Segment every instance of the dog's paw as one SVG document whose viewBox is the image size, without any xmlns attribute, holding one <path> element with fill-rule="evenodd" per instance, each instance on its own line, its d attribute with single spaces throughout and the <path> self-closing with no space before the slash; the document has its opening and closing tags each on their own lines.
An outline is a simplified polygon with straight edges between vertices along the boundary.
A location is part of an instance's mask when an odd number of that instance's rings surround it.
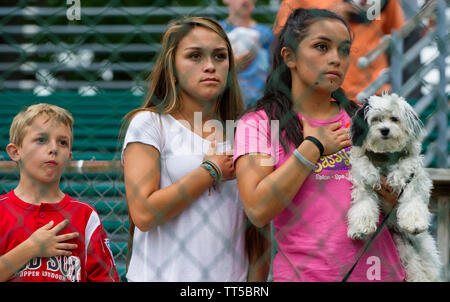
<svg viewBox="0 0 450 302">
<path fill-rule="evenodd" d="M 409 206 L 402 209 L 399 208 L 397 215 L 398 220 L 397 221 L 399 227 L 404 230 L 412 234 L 416 235 L 423 232 L 427 230 L 429 226 L 429 213 L 427 209 L 423 210 L 418 207 Z"/>
<path fill-rule="evenodd" d="M 401 170 L 397 167 L 390 173 L 389 174 L 387 178 L 387 181 L 390 187 L 395 189 L 400 188 L 404 188 L 406 184 L 408 177 L 405 177 L 405 176 L 402 170 Z"/>
<path fill-rule="evenodd" d="M 421 233 L 427 230 L 428 228 L 428 224 L 423 222 L 424 221 L 419 222 L 415 222 L 413 223 L 400 220 L 398 222 L 399 227 L 404 230 L 410 233 L 411 234 L 416 235 Z"/>
<path fill-rule="evenodd" d="M 350 239 L 355 240 L 365 240 L 368 236 L 368 234 L 360 233 L 361 232 L 356 232 L 348 230 L 348 232 L 347 234 Z"/>
<path fill-rule="evenodd" d="M 376 222 L 376 220 L 375 220 L 370 217 L 360 217 L 357 222 L 349 223 L 349 226 L 347 234 L 349 238 L 354 239 L 365 239 L 370 235 L 375 232 L 377 227 Z"/>
</svg>

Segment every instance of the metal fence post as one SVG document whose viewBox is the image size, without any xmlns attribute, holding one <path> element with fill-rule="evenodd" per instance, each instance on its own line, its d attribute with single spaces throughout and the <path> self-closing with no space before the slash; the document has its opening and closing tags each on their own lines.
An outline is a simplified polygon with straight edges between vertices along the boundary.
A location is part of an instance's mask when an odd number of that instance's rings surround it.
<svg viewBox="0 0 450 302">
<path fill-rule="evenodd" d="M 447 146 L 447 132 L 448 122 L 447 118 L 448 106 L 448 99 L 445 92 L 446 80 L 445 72 L 446 66 L 447 49 L 446 32 L 446 3 L 441 0 L 437 4 L 437 43 L 440 55 L 437 60 L 437 65 L 440 76 L 437 91 L 438 110 L 436 114 L 438 131 L 437 146 L 437 155 L 439 168 L 448 168 L 447 155 L 448 157 Z M 450 209 L 449 204 L 450 200 L 449 197 L 442 196 L 438 200 L 438 223 L 437 236 L 438 248 L 440 252 L 441 260 L 444 266 L 444 280 L 448 280 L 449 276 L 449 256 L 448 252 L 449 240 L 449 232 L 448 228 L 449 214 Z"/>
<path fill-rule="evenodd" d="M 391 50 L 390 75 L 392 92 L 399 94 L 401 89 L 403 78 L 403 58 L 402 60 L 403 52 L 403 38 L 398 31 L 393 30 L 392 34 Z"/>
<path fill-rule="evenodd" d="M 447 132 L 448 122 L 447 118 L 448 106 L 448 99 L 445 91 L 446 81 L 446 77 L 445 73 L 446 65 L 445 61 L 448 53 L 446 34 L 446 10 L 447 4 L 441 0 L 437 4 L 437 43 L 440 55 L 437 60 L 437 64 L 439 72 L 439 81 L 437 89 L 438 110 L 437 113 L 438 134 L 437 155 L 439 166 L 441 168 L 447 168 L 448 166 L 447 158 L 448 154 L 447 149 Z"/>
</svg>

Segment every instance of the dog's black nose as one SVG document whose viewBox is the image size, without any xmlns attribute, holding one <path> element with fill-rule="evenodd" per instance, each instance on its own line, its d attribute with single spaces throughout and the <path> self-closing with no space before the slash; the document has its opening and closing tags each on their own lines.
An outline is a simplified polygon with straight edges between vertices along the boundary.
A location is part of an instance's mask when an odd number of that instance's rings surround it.
<svg viewBox="0 0 450 302">
<path fill-rule="evenodd" d="M 380 130 L 380 131 L 383 136 L 387 136 L 389 133 L 389 128 L 383 128 L 381 129 Z"/>
</svg>

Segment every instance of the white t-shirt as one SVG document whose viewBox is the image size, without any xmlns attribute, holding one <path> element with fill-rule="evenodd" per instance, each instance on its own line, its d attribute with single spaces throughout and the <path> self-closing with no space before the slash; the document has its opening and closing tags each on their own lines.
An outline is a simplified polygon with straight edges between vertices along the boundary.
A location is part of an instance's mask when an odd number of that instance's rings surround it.
<svg viewBox="0 0 450 302">
<path fill-rule="evenodd" d="M 142 232 L 136 227 L 134 233 L 132 255 L 127 275 L 128 281 L 174 281 L 178 282 L 201 281 L 247 281 L 248 259 L 245 249 L 245 238 L 246 220 L 244 211 L 239 197 L 236 179 L 221 183 L 219 190 L 206 191 L 192 204 L 176 217 L 146 232 Z M 191 171 L 199 167 L 211 143 L 189 130 L 169 114 L 161 114 L 145 111 L 137 114 L 131 121 L 126 134 L 122 154 L 129 143 L 138 142 L 155 147 L 160 152 L 161 169 L 160 188 L 166 187 L 176 182 Z M 217 153 L 232 150 L 231 143 L 217 143 Z"/>
</svg>

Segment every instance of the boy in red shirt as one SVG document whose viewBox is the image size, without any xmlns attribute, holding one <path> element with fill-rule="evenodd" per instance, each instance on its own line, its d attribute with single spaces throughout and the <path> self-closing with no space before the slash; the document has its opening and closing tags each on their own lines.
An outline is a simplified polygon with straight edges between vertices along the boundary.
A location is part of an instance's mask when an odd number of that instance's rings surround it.
<svg viewBox="0 0 450 302">
<path fill-rule="evenodd" d="M 70 281 L 74 282 L 93 281 L 119 281 L 112 254 L 109 248 L 109 242 L 98 215 L 91 205 L 76 200 L 59 190 L 60 179 L 66 165 L 70 162 L 72 155 L 71 149 L 73 138 L 73 119 L 70 113 L 59 107 L 47 104 L 36 104 L 19 113 L 13 120 L 10 131 L 10 143 L 6 148 L 9 155 L 18 165 L 20 172 L 20 181 L 15 189 L 0 197 L 0 281 Z"/>
</svg>

